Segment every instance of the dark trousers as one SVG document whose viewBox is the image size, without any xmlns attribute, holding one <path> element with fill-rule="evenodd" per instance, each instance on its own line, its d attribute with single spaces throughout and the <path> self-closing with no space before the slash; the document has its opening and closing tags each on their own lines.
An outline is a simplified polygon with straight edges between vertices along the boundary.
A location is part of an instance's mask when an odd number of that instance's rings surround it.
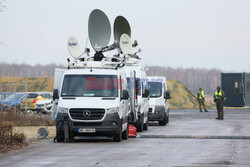
<svg viewBox="0 0 250 167">
<path fill-rule="evenodd" d="M 202 110 L 202 105 L 204 109 L 206 111 L 207 111 L 205 107 L 205 105 L 204 100 L 198 100 L 199 104 L 199 108 L 201 112 Z"/>
<path fill-rule="evenodd" d="M 217 102 L 216 105 L 218 116 L 217 118 L 220 119 L 224 119 L 224 113 L 223 109 L 224 107 L 223 103 L 219 102 Z"/>
</svg>

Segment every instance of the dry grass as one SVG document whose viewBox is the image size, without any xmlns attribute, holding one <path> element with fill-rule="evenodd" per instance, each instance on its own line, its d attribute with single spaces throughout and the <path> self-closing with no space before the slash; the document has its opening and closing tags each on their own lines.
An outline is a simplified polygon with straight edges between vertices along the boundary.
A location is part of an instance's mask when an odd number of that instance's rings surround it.
<svg viewBox="0 0 250 167">
<path fill-rule="evenodd" d="M 13 149 L 17 149 L 21 148 L 26 144 L 25 141 L 25 137 L 23 133 L 15 133 L 13 130 L 14 123 L 10 122 L 4 122 L 0 121 L 0 153 L 3 153 Z"/>
<path fill-rule="evenodd" d="M 14 124 L 14 126 L 50 126 L 54 125 L 54 123 L 51 119 L 51 117 L 50 115 L 36 114 L 31 114 L 33 115 L 24 112 L 16 111 L 18 112 L 10 111 L 4 112 L 0 111 L 0 122 L 6 122 L 4 121 L 13 122 Z"/>
</svg>

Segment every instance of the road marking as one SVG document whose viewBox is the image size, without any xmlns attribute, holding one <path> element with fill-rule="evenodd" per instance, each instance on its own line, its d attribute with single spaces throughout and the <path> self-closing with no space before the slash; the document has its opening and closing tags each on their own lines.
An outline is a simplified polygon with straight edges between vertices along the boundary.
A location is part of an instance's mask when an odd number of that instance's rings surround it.
<svg viewBox="0 0 250 167">
<path fill-rule="evenodd" d="M 250 140 L 250 136 L 198 136 L 182 135 L 141 135 L 137 137 L 140 138 L 162 138 L 183 139 L 239 139 Z"/>
</svg>

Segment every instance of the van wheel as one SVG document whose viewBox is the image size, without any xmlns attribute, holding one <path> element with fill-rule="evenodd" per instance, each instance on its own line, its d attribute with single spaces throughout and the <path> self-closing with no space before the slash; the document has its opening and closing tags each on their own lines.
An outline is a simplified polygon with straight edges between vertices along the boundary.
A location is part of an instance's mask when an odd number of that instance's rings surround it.
<svg viewBox="0 0 250 167">
<path fill-rule="evenodd" d="M 127 121 L 127 129 L 123 132 L 122 133 L 122 139 L 126 139 L 124 140 L 128 139 L 129 127 L 129 123 Z"/>
<path fill-rule="evenodd" d="M 55 138 L 56 142 L 64 142 L 64 136 L 61 131 L 60 132 L 57 128 L 56 137 Z"/>
<path fill-rule="evenodd" d="M 114 141 L 117 142 L 121 142 L 122 140 L 122 133 L 120 129 L 119 133 L 114 136 Z"/>
<path fill-rule="evenodd" d="M 166 121 L 166 123 L 169 123 L 169 116 L 167 116 Z"/>
<path fill-rule="evenodd" d="M 137 129 L 138 132 L 143 132 L 143 124 L 144 126 L 143 121 L 143 114 L 138 122 Z"/>
<path fill-rule="evenodd" d="M 161 126 L 165 126 L 167 122 L 167 116 L 165 115 L 162 121 L 159 121 L 159 125 Z"/>
<path fill-rule="evenodd" d="M 143 130 L 148 130 L 149 119 L 147 117 L 147 122 L 145 124 L 144 123 Z"/>
<path fill-rule="evenodd" d="M 121 142 L 122 140 L 122 120 L 121 123 L 119 131 L 114 137 L 113 140 L 116 142 Z"/>
</svg>

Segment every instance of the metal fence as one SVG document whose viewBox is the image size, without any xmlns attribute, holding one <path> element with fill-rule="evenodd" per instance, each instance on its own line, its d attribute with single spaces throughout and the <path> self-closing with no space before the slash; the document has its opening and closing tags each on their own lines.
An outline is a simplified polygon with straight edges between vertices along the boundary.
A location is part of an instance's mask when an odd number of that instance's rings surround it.
<svg viewBox="0 0 250 167">
<path fill-rule="evenodd" d="M 26 101 L 27 95 L 27 89 L 28 85 L 26 84 L 0 84 L 0 111 L 17 111 L 21 109 L 21 104 L 22 102 L 26 103 L 26 104 L 22 104 L 26 107 L 24 107 L 25 111 L 27 111 L 27 100 Z"/>
</svg>

